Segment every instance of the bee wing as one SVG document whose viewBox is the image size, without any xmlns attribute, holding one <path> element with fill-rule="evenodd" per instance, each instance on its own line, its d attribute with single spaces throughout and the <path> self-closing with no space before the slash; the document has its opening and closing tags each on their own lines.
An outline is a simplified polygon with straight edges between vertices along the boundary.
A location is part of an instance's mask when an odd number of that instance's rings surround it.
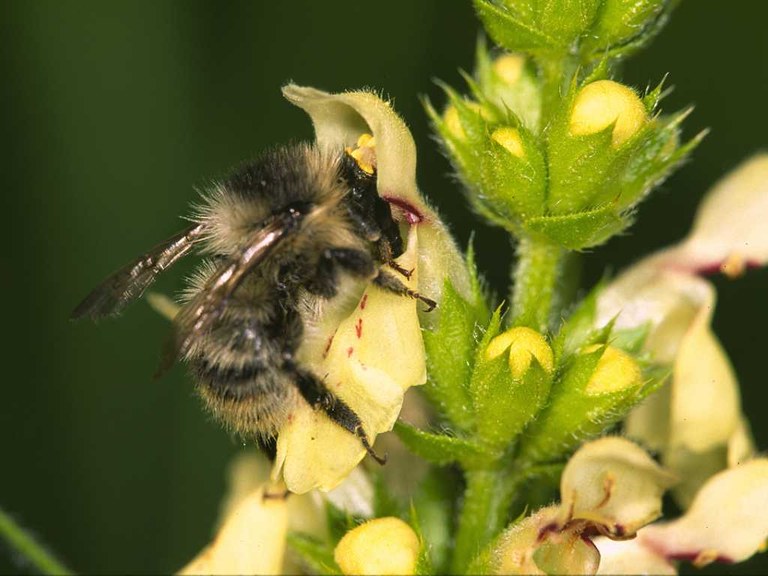
<svg viewBox="0 0 768 576">
<path fill-rule="evenodd" d="M 197 295 L 183 307 L 174 321 L 175 332 L 172 349 L 167 350 L 159 371 L 162 372 L 174 362 L 176 358 L 186 354 L 197 336 L 207 333 L 216 321 L 220 319 L 225 311 L 229 300 L 248 273 L 266 259 L 274 250 L 297 226 L 302 215 L 294 211 L 290 211 L 275 217 L 258 230 L 250 233 L 237 252 L 228 257 L 214 272 Z"/>
<path fill-rule="evenodd" d="M 189 252 L 204 229 L 204 224 L 196 224 L 159 243 L 146 253 L 114 273 L 87 295 L 71 314 L 71 320 L 86 317 L 97 319 L 118 314 L 129 304 L 143 294 L 147 287 L 151 285 L 159 274 Z"/>
</svg>

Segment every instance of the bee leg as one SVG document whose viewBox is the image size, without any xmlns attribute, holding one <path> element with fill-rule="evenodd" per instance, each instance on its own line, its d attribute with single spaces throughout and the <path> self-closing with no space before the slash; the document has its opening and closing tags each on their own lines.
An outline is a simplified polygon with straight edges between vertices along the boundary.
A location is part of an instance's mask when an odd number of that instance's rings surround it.
<svg viewBox="0 0 768 576">
<path fill-rule="evenodd" d="M 293 376 L 299 391 L 303 397 L 312 407 L 322 409 L 332 421 L 357 437 L 368 454 L 377 462 L 382 465 L 386 463 L 386 455 L 382 457 L 375 453 L 366 435 L 358 415 L 341 400 L 332 394 L 318 377 L 306 370 L 300 368 L 289 362 L 285 367 Z"/>
<path fill-rule="evenodd" d="M 364 278 L 371 278 L 375 273 L 375 263 L 368 252 L 352 248 L 329 248 L 324 251 L 320 258 L 314 275 L 308 282 L 305 287 L 310 293 L 326 298 L 331 298 L 336 295 L 338 289 L 337 274 L 338 267 L 356 276 Z"/>
<path fill-rule="evenodd" d="M 416 291 L 409 288 L 398 278 L 386 270 L 380 269 L 378 274 L 374 279 L 374 284 L 383 289 L 392 293 L 417 299 L 423 302 L 427 307 L 425 311 L 430 312 L 438 305 L 435 301 L 422 295 Z"/>
<path fill-rule="evenodd" d="M 408 269 L 404 268 L 395 261 L 391 260 L 387 262 L 387 265 L 407 279 L 410 279 L 414 271 L 414 268 Z"/>
</svg>

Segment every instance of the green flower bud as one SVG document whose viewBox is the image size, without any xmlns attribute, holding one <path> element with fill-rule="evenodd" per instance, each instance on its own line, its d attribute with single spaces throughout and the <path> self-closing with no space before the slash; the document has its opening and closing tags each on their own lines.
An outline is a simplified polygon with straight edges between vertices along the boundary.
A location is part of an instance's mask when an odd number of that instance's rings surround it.
<svg viewBox="0 0 768 576">
<path fill-rule="evenodd" d="M 502 115 L 508 110 L 514 113 L 525 127 L 532 131 L 537 132 L 539 128 L 541 109 L 541 99 L 539 81 L 527 58 L 520 54 L 503 54 L 493 60 L 482 43 L 477 50 L 475 77 L 477 82 L 477 88 L 488 102 L 496 107 Z"/>
<path fill-rule="evenodd" d="M 532 462 L 554 460 L 588 438 L 597 435 L 624 416 L 628 410 L 648 393 L 653 381 L 645 378 L 637 361 L 627 353 L 608 345 L 593 345 L 587 347 L 569 361 L 562 377 L 554 386 L 547 407 L 528 429 L 520 449 L 521 458 Z"/>
<path fill-rule="evenodd" d="M 478 356 L 470 383 L 470 393 L 473 403 L 478 434 L 486 444 L 496 447 L 504 447 L 515 438 L 542 408 L 548 397 L 554 370 L 553 351 L 543 335 L 527 327 L 516 327 L 492 338 L 487 342 L 481 343 Z"/>
<path fill-rule="evenodd" d="M 610 80 L 600 80 L 586 85 L 577 93 L 569 118 L 569 131 L 572 136 L 583 136 L 597 134 L 612 126 L 611 143 L 613 147 L 619 147 L 639 131 L 642 126 L 648 122 L 648 116 L 644 104 L 636 94 L 628 87 Z"/>
<path fill-rule="evenodd" d="M 631 42 L 642 45 L 647 41 L 660 26 L 662 20 L 671 5 L 670 0 L 604 0 L 600 14 L 589 36 L 585 39 L 585 43 L 592 52 L 601 52 L 618 45 L 625 45 Z M 632 46 L 633 51 L 640 46 Z"/>
<path fill-rule="evenodd" d="M 597 80 L 575 89 L 566 97 L 547 134 L 549 186 L 545 216 L 525 222 L 526 230 L 541 234 L 569 249 L 581 249 L 596 245 L 624 229 L 631 223 L 630 212 L 655 186 L 662 181 L 697 143 L 698 138 L 682 147 L 678 146 L 679 126 L 687 111 L 671 117 L 650 117 L 660 95 L 660 87 L 643 99 L 628 87 L 610 80 Z"/>
<path fill-rule="evenodd" d="M 491 37 L 499 44 L 511 51 L 525 51 L 535 53 L 565 53 L 570 51 L 577 40 L 591 30 L 602 4 L 602 0 L 561 0 L 554 2 L 547 0 L 475 0 L 475 6 L 479 16 Z"/>
<path fill-rule="evenodd" d="M 494 105 L 463 99 L 448 88 L 448 94 L 451 102 L 441 117 L 432 109 L 428 109 L 437 130 L 443 138 L 448 153 L 458 173 L 466 185 L 465 191 L 472 206 L 477 212 L 489 220 L 509 230 L 519 231 L 526 218 L 543 214 L 546 189 L 546 165 L 536 137 L 521 124 L 515 125 L 516 118 L 506 118 Z"/>
</svg>

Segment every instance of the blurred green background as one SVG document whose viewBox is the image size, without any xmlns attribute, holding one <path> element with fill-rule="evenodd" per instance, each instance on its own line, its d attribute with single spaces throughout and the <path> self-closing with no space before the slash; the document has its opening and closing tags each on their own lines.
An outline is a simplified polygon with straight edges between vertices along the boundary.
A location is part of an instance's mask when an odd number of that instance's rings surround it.
<svg viewBox="0 0 768 576">
<path fill-rule="evenodd" d="M 5 217 L 2 281 L 5 337 L 0 418 L 0 504 L 51 546 L 75 570 L 91 573 L 156 573 L 177 570 L 208 541 L 224 486 L 224 466 L 240 446 L 204 415 L 181 367 L 157 382 L 151 379 L 169 325 L 144 303 L 135 304 L 120 321 L 72 324 L 66 320 L 72 308 L 105 275 L 176 230 L 195 190 L 272 144 L 311 137 L 311 125 L 303 113 L 283 100 L 278 88 L 290 80 L 331 90 L 370 86 L 389 94 L 413 130 L 420 154 L 420 186 L 445 215 L 462 245 L 475 229 L 481 265 L 496 288 L 504 291 L 508 271 L 500 258 L 505 236 L 482 225 L 468 212 L 430 133 L 418 95 L 444 102 L 434 77 L 462 87 L 457 68 L 471 69 L 479 26 L 467 0 L 231 2 L 172 1 L 106 2 L 18 1 L 0 6 L 0 84 L 4 166 L 0 174 Z M 682 237 L 703 192 L 715 179 L 766 142 L 768 87 L 768 37 L 765 33 L 765 2 L 687 1 L 654 46 L 628 63 L 625 80 L 641 88 L 668 73 L 675 90 L 663 104 L 670 111 L 694 102 L 698 108 L 685 126 L 688 137 L 708 126 L 713 131 L 689 163 L 641 208 L 639 222 L 629 233 L 586 257 L 586 278 L 593 283 L 608 265 L 614 272 L 643 254 Z M 736 281 L 715 280 L 720 291 L 715 325 L 743 383 L 744 402 L 761 448 L 768 447 L 765 378 L 768 272 L 763 269 Z M 160 280 L 159 290 L 175 292 L 189 266 L 181 266 Z M 765 557 L 721 571 L 757 572 L 768 569 Z M 18 566 L 0 552 L 0 572 L 15 571 Z"/>
</svg>

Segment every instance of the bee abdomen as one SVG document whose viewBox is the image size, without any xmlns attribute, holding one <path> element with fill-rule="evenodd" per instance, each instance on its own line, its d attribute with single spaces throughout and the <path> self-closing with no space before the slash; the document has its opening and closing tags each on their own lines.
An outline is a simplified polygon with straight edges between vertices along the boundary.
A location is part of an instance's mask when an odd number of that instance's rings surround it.
<svg viewBox="0 0 768 576">
<path fill-rule="evenodd" d="M 298 395 L 278 366 L 257 361 L 240 365 L 225 365 L 218 363 L 210 363 L 201 359 L 191 364 L 197 380 L 198 392 L 215 417 L 232 430 L 244 436 L 254 436 L 269 437 L 275 434 L 289 416 L 298 401 Z"/>
</svg>

